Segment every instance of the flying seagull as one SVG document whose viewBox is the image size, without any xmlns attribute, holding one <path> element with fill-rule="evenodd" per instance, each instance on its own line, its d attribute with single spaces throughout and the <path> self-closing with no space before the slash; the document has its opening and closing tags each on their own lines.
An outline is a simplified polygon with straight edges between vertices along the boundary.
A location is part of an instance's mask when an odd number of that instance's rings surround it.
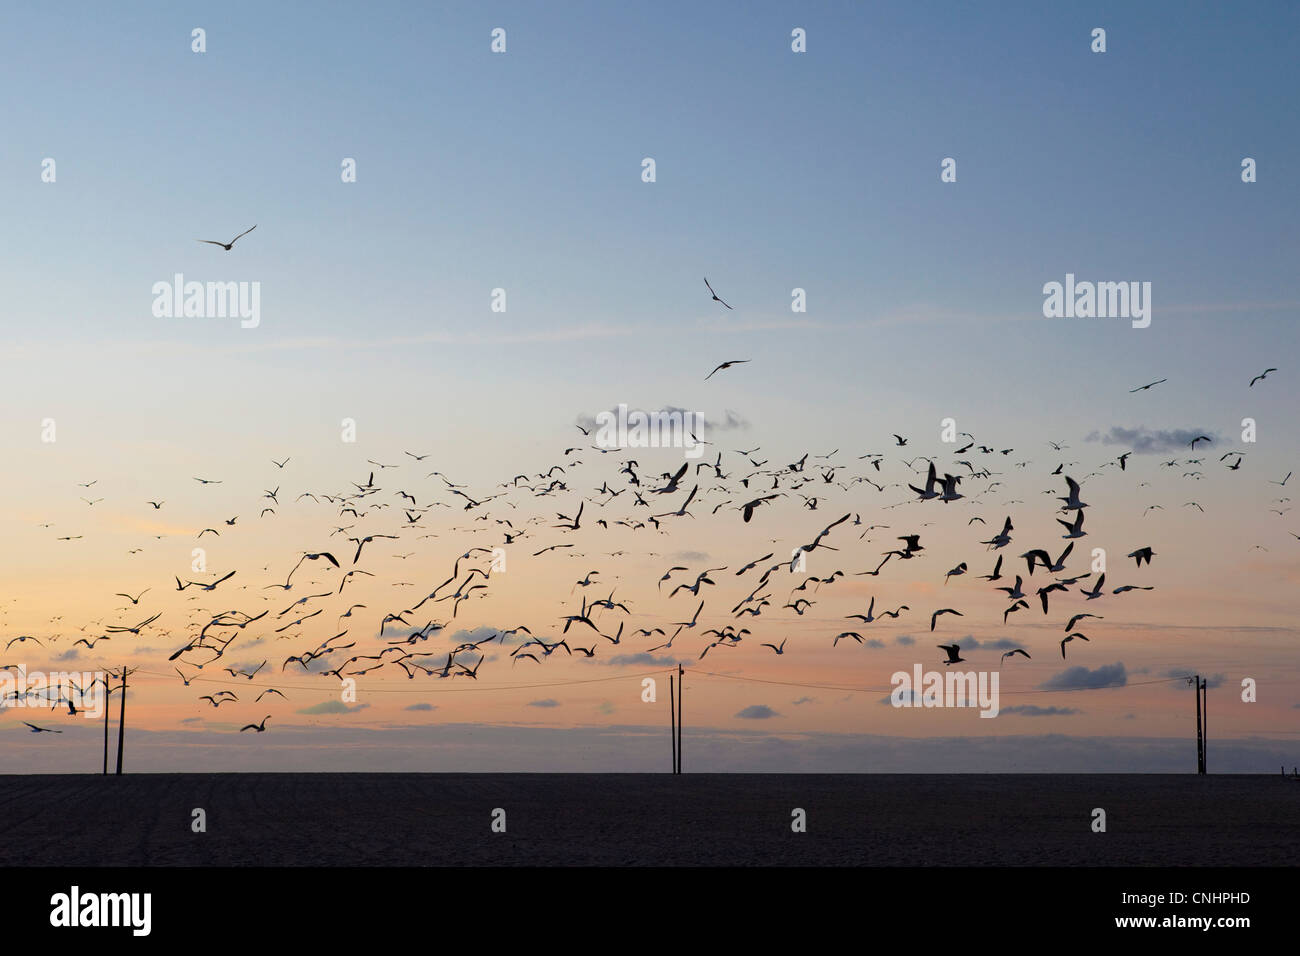
<svg viewBox="0 0 1300 956">
<path fill-rule="evenodd" d="M 730 360 L 724 362 L 719 365 L 706 377 L 705 381 L 712 377 L 717 371 L 726 369 L 738 364 L 744 364 L 753 360 Z"/>
<path fill-rule="evenodd" d="M 932 614 L 930 631 L 934 631 L 936 621 L 939 616 L 945 614 L 953 614 L 959 616 L 963 616 L 962 613 L 953 609 L 946 608 L 934 611 Z"/>
<path fill-rule="evenodd" d="M 1128 391 L 1133 394 L 1138 391 L 1147 390 L 1156 385 L 1166 382 L 1168 379 L 1162 379 Z"/>
<path fill-rule="evenodd" d="M 240 238 L 257 228 L 256 223 L 253 227 L 238 235 L 228 243 L 223 243 L 218 241 L 208 240 L 195 240 L 203 243 L 219 245 L 226 251 L 230 251 L 234 243 Z"/>
<path fill-rule="evenodd" d="M 1262 373 L 1254 377 L 1249 383 L 1249 387 L 1253 387 L 1256 382 L 1265 379 L 1268 373 L 1278 370 L 1275 368 L 1268 368 Z"/>
<path fill-rule="evenodd" d="M 945 651 L 948 659 L 944 661 L 945 666 L 955 663 L 962 662 L 965 660 L 959 656 L 959 645 L 954 644 L 952 645 L 938 645 L 939 648 Z"/>
<path fill-rule="evenodd" d="M 1086 641 L 1090 641 L 1087 637 L 1081 633 L 1072 633 L 1061 640 L 1060 645 L 1063 660 L 1066 656 L 1065 649 L 1065 644 L 1076 638 Z"/>
<path fill-rule="evenodd" d="M 63 733 L 63 731 L 39 727 L 36 725 L 23 721 L 26 726 L 30 728 L 32 733 Z"/>
<path fill-rule="evenodd" d="M 704 279 L 706 286 L 710 292 L 713 300 L 719 302 L 732 311 L 732 307 L 715 294 L 717 293 L 713 290 L 706 277 Z"/>
<path fill-rule="evenodd" d="M 1131 557 L 1135 559 L 1138 567 L 1141 567 L 1144 559 L 1149 565 L 1155 553 L 1150 547 L 1143 547 L 1128 554 L 1127 557 Z"/>
</svg>

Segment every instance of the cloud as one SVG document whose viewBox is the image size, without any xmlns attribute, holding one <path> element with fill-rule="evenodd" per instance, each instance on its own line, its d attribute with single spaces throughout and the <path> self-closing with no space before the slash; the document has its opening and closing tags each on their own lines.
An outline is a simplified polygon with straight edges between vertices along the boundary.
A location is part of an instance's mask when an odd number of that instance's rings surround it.
<svg viewBox="0 0 1300 956">
<path fill-rule="evenodd" d="M 435 705 L 425 702 L 420 702 L 408 706 L 404 709 L 408 711 L 432 711 L 436 709 Z"/>
<path fill-rule="evenodd" d="M 980 649 L 1001 651 L 1014 649 L 1020 645 L 1015 642 L 1006 638 L 987 642 L 982 642 L 969 635 L 957 642 L 963 650 L 969 650 Z"/>
<path fill-rule="evenodd" d="M 528 706 L 542 708 L 552 708 L 561 706 L 557 700 L 548 698 L 528 702 Z"/>
<path fill-rule="evenodd" d="M 481 626 L 473 629 L 460 629 L 447 636 L 450 642 L 457 643 L 475 643 L 486 639 L 500 633 L 502 629 L 485 626 Z"/>
<path fill-rule="evenodd" d="M 1028 717 L 1073 715 L 1082 712 L 1074 708 L 1050 706 L 1045 708 L 1034 705 L 1017 705 L 1015 706 L 1001 708 L 1000 713 L 1005 714 L 1015 714 Z"/>
<path fill-rule="evenodd" d="M 679 560 L 697 562 L 701 562 L 709 560 L 709 554 L 706 552 L 688 550 L 675 552 L 671 557 L 675 560 Z"/>
<path fill-rule="evenodd" d="M 1041 690 L 1068 690 L 1097 689 L 1115 686 L 1123 686 L 1127 684 L 1127 674 L 1123 662 L 1118 662 L 1113 665 L 1104 665 L 1094 670 L 1081 666 L 1072 667 L 1054 676 L 1039 686 Z"/>
<path fill-rule="evenodd" d="M 298 714 L 309 715 L 354 713 L 368 707 L 368 704 L 361 704 L 351 707 L 338 700 L 329 700 L 297 711 Z"/>
<path fill-rule="evenodd" d="M 877 649 L 885 647 L 884 642 L 878 639 L 872 638 L 865 641 L 865 646 Z"/>
<path fill-rule="evenodd" d="M 768 719 L 774 717 L 780 716 L 778 712 L 765 705 L 751 705 L 738 712 L 735 717 L 742 719 Z"/>
<path fill-rule="evenodd" d="M 815 702 L 815 698 L 805 696 L 798 699 L 794 701 L 792 701 L 792 705 L 796 706 L 801 705 L 807 703 Z"/>
<path fill-rule="evenodd" d="M 652 666 L 656 667 L 667 666 L 672 666 L 678 663 L 676 659 L 664 656 L 655 656 L 647 652 L 617 655 L 601 662 L 608 666 Z"/>
<path fill-rule="evenodd" d="M 901 635 L 895 638 L 897 644 L 908 646 L 914 645 L 915 641 L 911 636 L 905 635 Z"/>
<path fill-rule="evenodd" d="M 1221 440 L 1216 433 L 1207 429 L 1190 429 L 1154 430 L 1141 426 L 1134 428 L 1112 426 L 1105 434 L 1095 431 L 1086 436 L 1085 441 L 1125 446 L 1137 454 L 1158 454 L 1189 449 L 1190 443 L 1199 436 L 1210 436 L 1212 445 Z"/>
</svg>

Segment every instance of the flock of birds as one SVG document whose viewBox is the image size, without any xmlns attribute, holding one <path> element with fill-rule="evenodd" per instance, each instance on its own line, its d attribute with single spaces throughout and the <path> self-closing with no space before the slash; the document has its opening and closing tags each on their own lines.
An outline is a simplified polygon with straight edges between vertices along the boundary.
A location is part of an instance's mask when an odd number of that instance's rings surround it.
<svg viewBox="0 0 1300 956">
<path fill-rule="evenodd" d="M 902 457 L 913 439 L 895 433 L 891 451 L 805 453 L 788 463 L 761 456 L 761 447 L 728 450 L 654 474 L 630 450 L 599 447 L 583 435 L 542 471 L 514 475 L 489 487 L 472 487 L 421 464 L 430 456 L 406 451 L 395 462 L 367 461 L 356 481 L 332 492 L 301 490 L 291 499 L 278 485 L 248 504 L 261 521 L 275 521 L 287 504 L 330 518 L 310 550 L 288 550 L 256 574 L 232 567 L 193 579 L 141 582 L 112 596 L 127 601 L 115 614 L 84 624 L 72 645 L 111 658 L 126 640 L 160 636 L 173 642 L 167 662 L 199 707 L 263 715 L 262 700 L 289 699 L 275 684 L 288 675 L 334 681 L 379 673 L 414 679 L 478 681 L 491 651 L 498 665 L 538 667 L 557 657 L 590 661 L 611 651 L 670 652 L 700 660 L 753 639 L 751 627 L 782 628 L 805 616 L 838 583 L 857 577 L 885 586 L 933 552 L 926 527 L 942 519 L 966 529 L 965 553 L 923 575 L 941 588 L 975 578 L 1004 599 L 998 624 L 1009 628 L 1012 615 L 1056 615 L 1060 628 L 1052 653 L 1093 640 L 1082 630 L 1130 591 L 1152 591 L 1153 546 L 1136 540 L 1122 563 L 1126 582 L 1115 586 L 1116 568 L 1097 574 L 1077 563 L 1076 543 L 1090 535 L 1085 483 L 1132 472 L 1131 451 L 1101 462 L 1079 480 L 1066 473 L 1065 443 L 1049 441 L 1054 467 L 1039 466 L 1014 448 L 985 443 L 967 433 L 943 456 Z M 765 553 L 707 566 L 675 562 L 654 580 L 640 582 L 657 607 L 618 594 L 627 580 L 589 557 L 626 558 L 628 550 L 603 551 L 616 528 L 651 542 L 706 514 L 722 523 L 715 542 L 777 510 L 807 529 L 793 540 L 771 539 Z M 503 629 L 453 630 L 493 596 L 497 556 L 507 547 L 525 548 L 531 561 L 584 562 L 552 618 Z M 970 620 L 970 611 L 950 606 L 916 610 L 901 602 L 879 611 L 874 594 L 864 610 L 840 617 L 855 624 L 826 627 L 821 641 L 863 645 L 875 621 L 916 618 L 932 635 Z M 373 558 L 410 559 L 414 541 L 470 535 L 474 546 L 445 553 L 444 572 L 416 581 L 381 581 Z M 992 502 L 1006 474 L 1018 472 L 1049 486 L 1038 490 L 1053 503 L 1038 509 L 1019 499 Z M 1017 523 L 1025 510 L 1056 519 L 1064 546 L 1045 540 L 1019 541 Z M 186 606 L 181 632 L 160 629 L 173 610 L 150 603 L 169 591 Z M 287 651 L 257 663 L 234 663 L 237 651 L 289 641 Z M 373 595 L 382 583 L 403 596 L 381 606 L 352 598 L 363 578 Z M 1189 457 L 1160 463 L 1199 480 L 1205 457 Z M 240 533 L 237 515 L 196 531 L 196 538 Z M 784 658 L 797 650 L 788 638 L 754 643 L 761 652 Z M 963 663 L 961 643 L 937 643 L 943 665 Z M 435 533 L 428 528 L 439 508 L 462 520 Z M 1238 471 L 1247 452 L 1233 451 L 1218 459 L 1226 471 Z M 276 480 L 294 477 L 288 457 L 269 462 Z M 264 733 L 275 712 L 241 725 L 239 732 Z M 4 647 L 48 647 L 42 638 L 20 634 Z M 1018 645 L 1001 653 L 1000 665 L 1032 654 Z M 47 701 L 75 715 L 78 701 L 61 695 Z M 897 510 L 889 524 L 868 522 L 863 514 Z M 167 502 L 159 496 L 137 505 L 159 512 Z M 720 362 L 707 378 L 750 360 Z M 223 478 L 193 477 L 202 488 L 222 484 Z M 201 694 L 214 681 L 240 687 Z M 437 646 L 443 634 L 473 637 Z M 27 723 L 32 733 L 62 732 Z M 803 570 L 815 555 L 820 574 Z M 104 499 L 82 497 L 92 508 Z"/>
</svg>

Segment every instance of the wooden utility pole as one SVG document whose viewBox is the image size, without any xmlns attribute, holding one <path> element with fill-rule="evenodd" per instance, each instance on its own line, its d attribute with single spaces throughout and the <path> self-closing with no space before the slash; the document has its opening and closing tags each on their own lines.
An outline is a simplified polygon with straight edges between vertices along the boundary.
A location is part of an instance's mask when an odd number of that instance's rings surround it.
<svg viewBox="0 0 1300 956">
<path fill-rule="evenodd" d="M 1200 679 L 1199 675 L 1194 675 L 1191 681 L 1194 685 L 1196 700 L 1197 765 L 1197 775 L 1204 774 L 1204 759 L 1201 702 Z"/>
<path fill-rule="evenodd" d="M 682 774 L 682 707 L 684 696 L 684 670 L 679 662 L 678 669 L 677 700 L 677 772 Z"/>
<path fill-rule="evenodd" d="M 121 672 L 122 683 L 120 689 L 121 695 L 120 704 L 116 775 L 121 775 L 123 767 L 123 756 L 125 720 L 124 716 L 127 691 L 127 677 L 130 672 L 124 665 Z"/>
<path fill-rule="evenodd" d="M 103 753 L 103 775 L 108 775 L 109 724 L 109 703 L 111 694 L 111 690 L 107 673 L 102 678 L 104 685 L 104 730 Z"/>
<path fill-rule="evenodd" d="M 1202 678 L 1200 691 L 1203 696 L 1201 706 L 1203 717 L 1203 723 L 1201 753 L 1201 774 L 1208 774 L 1207 761 L 1208 727 L 1208 680 Z"/>
<path fill-rule="evenodd" d="M 674 681 L 674 677 L 670 674 L 670 736 L 672 751 L 672 773 L 677 774 L 677 750 Z"/>
</svg>

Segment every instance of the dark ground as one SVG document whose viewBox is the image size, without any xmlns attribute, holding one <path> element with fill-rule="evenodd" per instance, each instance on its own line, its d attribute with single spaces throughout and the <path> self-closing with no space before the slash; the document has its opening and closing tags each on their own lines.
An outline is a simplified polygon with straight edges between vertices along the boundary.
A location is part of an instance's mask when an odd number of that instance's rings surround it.
<svg viewBox="0 0 1300 956">
<path fill-rule="evenodd" d="M 1300 783 L 1280 776 L 1078 775 L 492 774 L 280 774 L 0 775 L 0 866 L 264 865 L 311 866 L 533 865 L 1218 866 L 1290 866 L 1300 861 Z M 491 832 L 491 812 L 500 806 L 507 814 L 507 833 Z M 791 810 L 807 811 L 807 833 L 791 833 Z M 191 832 L 193 809 L 207 811 L 207 833 Z M 1106 810 L 1107 833 L 1091 832 L 1092 811 Z"/>
</svg>

